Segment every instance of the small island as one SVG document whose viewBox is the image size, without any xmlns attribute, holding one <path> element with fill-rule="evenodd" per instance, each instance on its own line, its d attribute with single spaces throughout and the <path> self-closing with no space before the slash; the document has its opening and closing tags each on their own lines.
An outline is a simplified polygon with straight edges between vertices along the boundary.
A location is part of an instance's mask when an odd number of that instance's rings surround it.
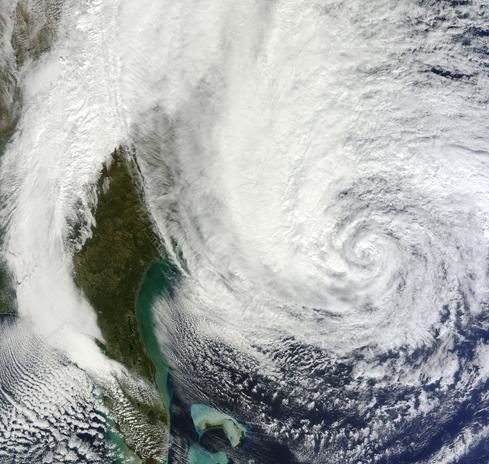
<svg viewBox="0 0 489 464">
<path fill-rule="evenodd" d="M 211 453 L 197 446 L 193 445 L 189 451 L 188 460 L 189 464 L 228 464 L 229 460 L 225 453 L 221 452 Z"/>
<path fill-rule="evenodd" d="M 246 428 L 229 415 L 203 404 L 193 404 L 191 410 L 191 414 L 194 426 L 199 436 L 201 436 L 208 431 L 211 430 L 221 429 L 226 436 L 230 444 L 234 448 L 239 447 L 243 442 L 246 436 Z"/>
</svg>

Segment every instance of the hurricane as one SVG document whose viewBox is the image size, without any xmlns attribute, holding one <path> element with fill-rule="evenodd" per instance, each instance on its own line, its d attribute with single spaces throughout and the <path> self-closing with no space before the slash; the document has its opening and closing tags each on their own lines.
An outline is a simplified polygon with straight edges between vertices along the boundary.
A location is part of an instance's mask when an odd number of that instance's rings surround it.
<svg viewBox="0 0 489 464">
<path fill-rule="evenodd" d="M 2 258 L 15 285 L 19 320 L 50 359 L 84 379 L 79 394 L 94 411 L 90 420 L 77 418 L 98 430 L 79 455 L 108 456 L 113 448 L 103 444 L 110 409 L 93 392 L 142 384 L 98 346 L 107 336 L 85 288 L 82 292 L 73 278 L 77 252 L 96 234 L 97 183 L 103 166 L 119 146 L 132 156 L 158 246 L 171 261 L 172 279 L 150 269 L 145 279 L 166 282 L 149 300 L 154 336 L 169 371 L 169 462 L 324 463 L 482 463 L 489 459 L 488 397 L 489 359 L 489 5 L 483 0 L 338 1 L 269 0 L 236 2 L 169 0 L 58 1 L 17 1 L 36 18 L 30 28 L 37 34 L 48 22 L 54 31 L 46 50 L 21 62 L 8 40 L 15 31 L 15 5 L 1 4 L 5 27 L 1 66 L 12 74 L 4 101 L 17 122 L 0 156 Z M 197 429 L 195 406 L 203 404 L 227 415 L 210 417 L 218 423 L 244 424 L 218 434 Z M 45 395 L 24 370 L 21 381 L 5 380 L 0 369 L 0 412 L 11 393 L 3 395 L 5 384 L 19 385 L 19 395 Z M 28 348 L 7 348 L 0 331 L 0 366 L 19 363 Z M 0 419 L 0 462 L 28 463 L 3 448 L 11 427 Z M 45 454 L 38 462 L 63 462 Z M 191 456 L 209 452 L 200 462 Z"/>
</svg>

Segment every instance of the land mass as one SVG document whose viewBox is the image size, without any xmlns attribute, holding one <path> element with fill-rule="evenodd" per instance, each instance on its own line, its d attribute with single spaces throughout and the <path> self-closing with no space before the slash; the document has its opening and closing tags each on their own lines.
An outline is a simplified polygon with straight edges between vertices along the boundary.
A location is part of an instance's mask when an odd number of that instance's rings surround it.
<svg viewBox="0 0 489 464">
<path fill-rule="evenodd" d="M 123 150 L 119 149 L 114 152 L 109 166 L 104 166 L 98 183 L 98 201 L 95 213 L 95 227 L 92 235 L 74 257 L 75 280 L 97 312 L 99 326 L 105 339 L 105 350 L 107 355 L 153 383 L 155 369 L 145 350 L 144 341 L 140 333 L 135 308 L 135 301 L 141 280 L 151 264 L 161 253 L 158 244 L 158 238 L 153 231 L 153 225 L 145 207 L 139 183 L 137 165 Z"/>
<path fill-rule="evenodd" d="M 135 450 L 145 463 L 159 462 L 165 450 L 165 437 L 168 433 L 168 412 L 161 397 L 155 398 L 156 369 L 147 351 L 136 309 L 136 301 L 142 279 L 153 262 L 166 254 L 159 246 L 160 241 L 154 231 L 153 223 L 145 205 L 140 175 L 136 161 L 127 149 L 118 148 L 113 152 L 110 163 L 103 167 L 97 186 L 97 204 L 94 212 L 95 224 L 92 234 L 74 254 L 74 279 L 97 313 L 98 321 L 104 340 L 101 347 L 108 356 L 124 365 L 135 378 L 144 380 L 148 385 L 147 393 L 141 394 L 136 384 L 121 382 L 119 393 L 106 392 L 105 401 L 114 419 L 118 430 L 130 449 Z M 80 224 L 73 224 L 71 240 L 75 243 L 79 240 Z"/>
</svg>

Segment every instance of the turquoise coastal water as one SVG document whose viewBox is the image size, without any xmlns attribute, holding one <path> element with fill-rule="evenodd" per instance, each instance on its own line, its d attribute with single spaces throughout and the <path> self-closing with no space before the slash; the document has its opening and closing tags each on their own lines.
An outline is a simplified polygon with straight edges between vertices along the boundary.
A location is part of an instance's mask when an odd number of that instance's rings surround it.
<svg viewBox="0 0 489 464">
<path fill-rule="evenodd" d="M 107 429 L 105 437 L 108 442 L 112 444 L 115 455 L 114 460 L 112 464 L 141 464 L 142 462 L 140 458 L 128 448 L 123 438 L 117 430 L 114 420 L 105 411 L 99 411 L 105 418 L 107 425 Z M 102 404 L 103 402 L 103 395 L 99 388 L 95 386 L 93 390 L 93 397 Z"/>
<path fill-rule="evenodd" d="M 169 383 L 169 374 L 167 362 L 161 350 L 155 332 L 153 313 L 153 307 L 157 298 L 171 298 L 173 290 L 181 275 L 177 267 L 167 258 L 161 258 L 153 263 L 147 271 L 143 279 L 137 296 L 136 305 L 137 317 L 141 335 L 148 354 L 155 368 L 155 383 L 163 399 L 167 415 L 168 427 L 170 427 L 170 411 L 172 395 Z M 232 447 L 239 447 L 245 438 L 247 433 L 246 428 L 230 416 L 217 410 L 202 404 L 194 404 L 191 409 L 191 414 L 197 433 L 202 436 L 207 430 L 220 428 L 224 431 Z M 227 464 L 229 460 L 224 452 L 211 453 L 194 444 L 189 451 L 188 460 L 190 464 Z"/>
<path fill-rule="evenodd" d="M 215 429 L 221 429 L 225 434 L 230 444 L 234 448 L 239 447 L 245 439 L 247 431 L 246 428 L 232 417 L 218 410 L 203 404 L 194 404 L 191 408 L 191 414 L 194 425 L 195 428 L 200 437 L 208 431 Z"/>
<path fill-rule="evenodd" d="M 173 288 L 180 277 L 179 269 L 166 257 L 158 260 L 151 265 L 145 275 L 142 282 L 137 296 L 136 305 L 137 316 L 140 332 L 144 342 L 145 348 L 156 370 L 155 377 L 155 383 L 159 391 L 163 398 L 167 414 L 168 424 L 170 420 L 170 413 L 171 394 L 168 383 L 168 366 L 165 358 L 161 350 L 154 330 L 153 309 L 153 305 L 156 298 L 165 297 L 170 297 Z"/>
<path fill-rule="evenodd" d="M 189 451 L 188 462 L 190 464 L 228 464 L 229 460 L 227 456 L 222 452 L 211 453 L 193 444 Z"/>
<path fill-rule="evenodd" d="M 114 446 L 116 450 L 117 455 L 113 464 L 142 464 L 141 459 L 127 447 L 123 437 L 117 432 L 115 428 L 115 424 L 108 418 L 107 419 L 110 428 L 107 434 L 107 440 L 111 442 Z"/>
<path fill-rule="evenodd" d="M 167 427 L 170 428 L 170 415 L 171 393 L 168 382 L 168 365 L 159 345 L 154 329 L 153 306 L 156 299 L 163 297 L 170 297 L 173 288 L 180 276 L 179 270 L 168 258 L 164 257 L 157 260 L 149 267 L 142 280 L 136 297 L 135 308 L 140 333 L 147 353 L 155 369 L 155 375 L 154 382 L 162 398 L 165 407 Z M 110 418 L 107 418 L 110 427 L 106 438 L 114 445 L 118 456 L 113 464 L 142 464 L 141 459 L 127 447 L 123 437 L 117 431 Z"/>
<path fill-rule="evenodd" d="M 191 408 L 191 415 L 194 427 L 200 438 L 208 431 L 218 429 L 222 430 L 233 448 L 239 448 L 247 436 L 247 429 L 231 416 L 214 408 L 208 406 L 204 404 L 193 404 Z M 195 445 L 190 448 L 188 458 L 189 464 L 226 464 L 230 461 L 224 452 L 211 453 Z"/>
<path fill-rule="evenodd" d="M 162 353 L 154 330 L 153 307 L 156 298 L 169 296 L 180 275 L 179 271 L 169 259 L 161 258 L 153 263 L 144 275 L 136 298 L 135 307 L 140 333 L 147 353 L 155 368 L 155 384 L 162 397 L 165 407 L 167 427 L 170 428 L 170 412 L 171 394 L 168 383 L 168 366 L 165 358 Z M 107 438 L 116 448 L 118 455 L 114 464 L 138 464 L 143 463 L 126 445 L 122 436 L 112 426 L 107 434 Z M 110 425 L 110 417 L 108 420 Z"/>
</svg>

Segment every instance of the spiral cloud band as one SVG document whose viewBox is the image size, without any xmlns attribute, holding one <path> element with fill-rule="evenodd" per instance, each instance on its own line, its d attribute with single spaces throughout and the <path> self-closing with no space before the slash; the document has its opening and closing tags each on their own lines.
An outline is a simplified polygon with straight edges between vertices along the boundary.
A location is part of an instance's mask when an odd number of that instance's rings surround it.
<svg viewBox="0 0 489 464">
<path fill-rule="evenodd" d="M 158 340 L 170 367 L 174 406 L 172 413 L 172 460 L 185 463 L 194 435 L 188 429 L 188 412 L 194 404 L 211 405 L 249 427 L 249 447 L 225 450 L 237 462 L 276 463 L 429 463 L 482 462 L 489 459 L 488 430 L 489 325 L 488 296 L 489 195 L 489 54 L 488 7 L 485 1 L 426 0 L 316 1 L 278 0 L 233 2 L 173 0 L 32 2 L 28 5 L 56 5 L 57 36 L 47 51 L 13 72 L 22 99 L 16 130 L 2 154 L 0 169 L 0 218 L 5 228 L 2 256 L 16 283 L 19 317 L 28 321 L 36 340 L 45 340 L 93 377 L 110 378 L 115 368 L 92 341 L 101 337 L 94 311 L 74 284 L 69 225 L 80 218 L 79 243 L 88 238 L 94 224 L 94 187 L 102 165 L 118 145 L 129 148 L 141 170 L 145 199 L 159 238 L 180 273 L 178 284 L 154 300 L 153 310 Z M 13 66 L 17 59 L 7 40 L 3 42 L 1 67 Z M 22 385 L 31 377 L 28 369 L 19 373 Z M 214 448 L 230 445 L 206 436 Z M 0 411 L 8 407 L 0 389 Z"/>
</svg>

